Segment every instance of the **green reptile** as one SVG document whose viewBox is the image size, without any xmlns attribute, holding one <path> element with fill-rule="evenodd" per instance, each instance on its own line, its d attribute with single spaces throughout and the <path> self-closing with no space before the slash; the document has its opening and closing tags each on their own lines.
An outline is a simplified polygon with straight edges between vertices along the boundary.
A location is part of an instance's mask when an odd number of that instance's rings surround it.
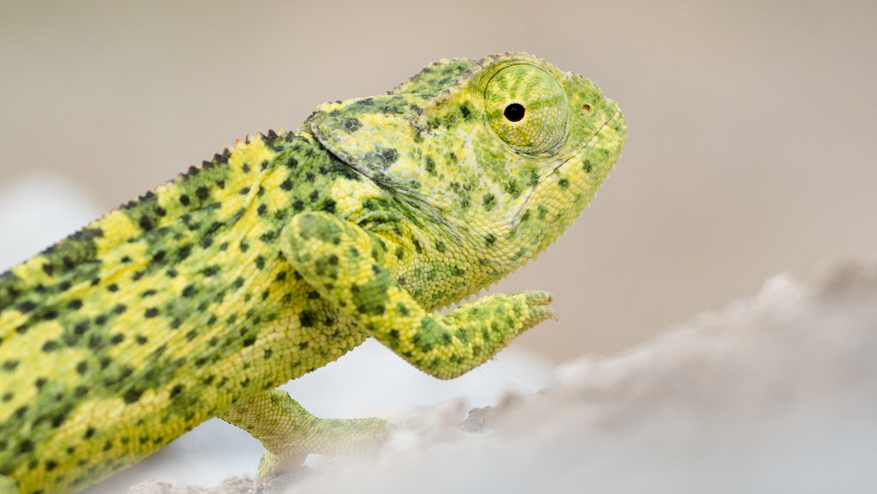
<svg viewBox="0 0 877 494">
<path fill-rule="evenodd" d="M 553 316 L 548 293 L 537 291 L 489 295 L 442 314 L 434 311 L 477 292 L 523 265 L 554 241 L 584 209 L 618 158 L 627 132 L 617 105 L 588 80 L 524 53 L 508 53 L 479 60 L 453 59 L 434 63 L 385 95 L 322 104 L 296 131 L 254 135 L 101 218 L 0 276 L 0 494 L 75 492 L 143 458 L 210 417 L 219 417 L 252 433 L 267 449 L 258 469 L 261 479 L 297 467 L 309 453 L 340 453 L 374 449 L 387 437 L 387 422 L 380 419 L 316 419 L 277 386 L 332 362 L 371 336 L 422 371 L 444 380 L 458 376 L 483 363 L 523 331 Z"/>
</svg>

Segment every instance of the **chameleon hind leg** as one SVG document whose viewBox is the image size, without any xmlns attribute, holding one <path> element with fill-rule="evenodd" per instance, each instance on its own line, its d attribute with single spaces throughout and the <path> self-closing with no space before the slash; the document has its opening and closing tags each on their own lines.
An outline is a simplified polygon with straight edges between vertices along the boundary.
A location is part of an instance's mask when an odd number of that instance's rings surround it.
<svg viewBox="0 0 877 494">
<path fill-rule="evenodd" d="M 458 307 L 446 315 L 427 312 L 393 277 L 382 263 L 389 250 L 398 246 L 392 237 L 380 237 L 354 224 L 325 213 L 302 213 L 293 217 L 282 232 L 281 247 L 286 258 L 309 285 L 348 314 L 366 331 L 417 368 L 436 377 L 447 379 L 456 377 L 483 363 L 520 333 L 544 320 L 556 317 L 553 311 L 544 306 L 552 300 L 548 293 L 537 291 L 527 291 L 505 295 L 489 295 Z"/>
<path fill-rule="evenodd" d="M 235 405 L 218 417 L 245 430 L 258 440 L 266 449 L 259 466 L 257 484 L 264 479 L 293 471 L 302 465 L 308 454 L 364 454 L 375 450 L 388 438 L 387 421 L 375 418 L 361 419 L 320 419 L 309 413 L 285 391 L 276 389 L 262 392 Z"/>
</svg>

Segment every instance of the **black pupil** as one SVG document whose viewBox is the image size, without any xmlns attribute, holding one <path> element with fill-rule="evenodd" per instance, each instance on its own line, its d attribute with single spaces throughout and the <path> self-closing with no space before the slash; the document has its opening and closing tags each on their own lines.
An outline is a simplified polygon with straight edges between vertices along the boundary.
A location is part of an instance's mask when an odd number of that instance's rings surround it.
<svg viewBox="0 0 877 494">
<path fill-rule="evenodd" d="M 504 111 L 504 115 L 508 120 L 513 122 L 517 122 L 523 119 L 525 112 L 525 108 L 521 105 L 517 103 L 514 103 L 507 106 Z"/>
</svg>

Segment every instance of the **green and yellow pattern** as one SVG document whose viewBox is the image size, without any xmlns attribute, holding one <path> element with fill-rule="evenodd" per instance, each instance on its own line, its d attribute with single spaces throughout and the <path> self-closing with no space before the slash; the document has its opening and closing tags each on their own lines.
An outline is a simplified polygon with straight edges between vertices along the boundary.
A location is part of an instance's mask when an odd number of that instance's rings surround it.
<svg viewBox="0 0 877 494">
<path fill-rule="evenodd" d="M 297 467 L 308 453 L 338 453 L 375 449 L 387 436 L 385 420 L 332 420 L 315 418 L 275 387 L 335 360 L 371 336 L 420 369 L 439 378 L 455 378 L 484 362 L 521 332 L 553 316 L 544 291 L 486 296 L 441 315 L 434 310 L 473 294 L 516 269 L 548 246 L 580 214 L 618 158 L 627 132 L 622 115 L 592 82 L 527 54 L 511 53 L 478 60 L 455 59 L 436 62 L 386 95 L 324 104 L 296 131 L 253 136 L 111 213 L 0 276 L 0 494 L 74 492 L 148 455 L 206 419 L 216 415 L 251 432 L 268 449 L 259 470 L 262 477 Z"/>
</svg>

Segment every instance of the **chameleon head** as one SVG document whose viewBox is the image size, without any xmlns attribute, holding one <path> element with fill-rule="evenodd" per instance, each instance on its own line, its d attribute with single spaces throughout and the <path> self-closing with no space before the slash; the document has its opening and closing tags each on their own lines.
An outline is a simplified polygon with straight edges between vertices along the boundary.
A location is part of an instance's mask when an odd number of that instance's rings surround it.
<svg viewBox="0 0 877 494">
<path fill-rule="evenodd" d="M 576 74 L 563 72 L 544 60 L 522 53 L 506 53 L 475 62 L 465 59 L 443 60 L 433 64 L 386 95 L 322 105 L 305 125 L 331 152 L 400 198 L 448 225 L 472 250 L 490 250 L 492 259 L 502 259 L 509 272 L 546 247 L 580 214 L 617 160 L 626 136 L 626 124 L 615 102 L 606 98 L 594 83 Z"/>
</svg>

